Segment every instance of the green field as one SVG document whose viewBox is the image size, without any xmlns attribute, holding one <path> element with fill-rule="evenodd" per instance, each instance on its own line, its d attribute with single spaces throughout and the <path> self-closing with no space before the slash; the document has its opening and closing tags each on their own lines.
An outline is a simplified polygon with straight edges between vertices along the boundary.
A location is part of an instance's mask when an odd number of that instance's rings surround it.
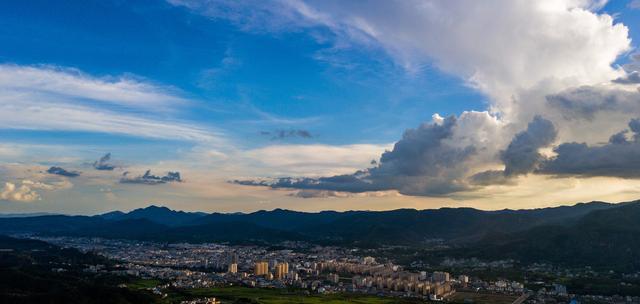
<svg viewBox="0 0 640 304">
<path fill-rule="evenodd" d="M 167 303 L 178 303 L 182 300 L 203 297 L 216 297 L 226 303 L 282 304 L 292 303 L 315 304 L 340 304 L 344 303 L 361 304 L 382 304 L 401 303 L 408 304 L 423 303 L 426 301 L 415 299 L 402 299 L 353 294 L 341 294 L 319 295 L 315 294 L 307 295 L 301 290 L 268 289 L 239 287 L 218 287 L 214 288 L 193 289 L 185 290 L 174 290 L 169 292 L 169 297 L 165 299 Z"/>
<path fill-rule="evenodd" d="M 450 301 L 457 303 L 464 303 L 465 299 L 472 300 L 476 304 L 509 304 L 513 302 L 516 298 L 518 297 L 514 296 L 495 294 L 479 293 L 469 292 L 456 292 Z"/>
<path fill-rule="evenodd" d="M 154 279 L 138 279 L 126 284 L 128 288 L 133 289 L 143 289 L 152 288 L 157 286 L 161 284 L 160 280 Z"/>
</svg>

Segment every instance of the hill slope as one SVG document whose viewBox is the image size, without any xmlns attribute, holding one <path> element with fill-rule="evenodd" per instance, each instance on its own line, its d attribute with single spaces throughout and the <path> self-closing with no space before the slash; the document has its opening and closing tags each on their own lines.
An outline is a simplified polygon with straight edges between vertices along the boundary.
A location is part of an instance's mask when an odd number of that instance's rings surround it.
<svg viewBox="0 0 640 304">
<path fill-rule="evenodd" d="M 640 202 L 634 202 L 607 209 L 593 211 L 573 222 L 563 225 L 544 225 L 535 227 L 522 232 L 490 235 L 456 255 L 471 256 L 494 259 L 507 258 L 516 259 L 525 262 L 548 262 L 570 266 L 581 266 L 588 265 L 601 268 L 640 269 Z"/>
<path fill-rule="evenodd" d="M 41 241 L 10 238 L 5 236 L 0 236 L 0 269 L 0 303 L 128 303 L 155 303 L 160 301 L 149 293 L 116 287 L 120 283 L 125 282 L 126 278 L 86 273 L 82 270 L 87 265 L 104 264 L 109 265 L 110 261 L 98 256 L 80 252 L 74 249 L 63 249 Z M 65 269 L 63 272 L 51 270 L 55 268 Z"/>
</svg>

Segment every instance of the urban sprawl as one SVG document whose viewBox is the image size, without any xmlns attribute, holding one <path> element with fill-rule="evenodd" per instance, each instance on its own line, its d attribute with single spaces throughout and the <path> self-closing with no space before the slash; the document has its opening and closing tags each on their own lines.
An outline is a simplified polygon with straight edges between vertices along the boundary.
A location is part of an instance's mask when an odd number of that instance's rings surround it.
<svg viewBox="0 0 640 304">
<path fill-rule="evenodd" d="M 312 293 L 324 294 L 333 293 L 359 293 L 390 297 L 408 297 L 434 301 L 446 301 L 459 292 L 497 294 L 514 296 L 515 303 L 544 303 L 550 300 L 579 300 L 609 303 L 640 303 L 639 297 L 611 297 L 568 294 L 565 285 L 551 283 L 535 292 L 525 288 L 522 282 L 499 279 L 489 281 L 462 273 L 455 274 L 443 271 L 410 271 L 388 260 L 360 255 L 360 250 L 327 246 L 311 246 L 305 243 L 285 242 L 276 249 L 258 246 L 235 246 L 220 244 L 163 244 L 148 242 L 102 239 L 96 238 L 51 237 L 39 239 L 61 246 L 75 248 L 85 252 L 92 252 L 119 262 L 118 266 L 108 270 L 102 265 L 93 265 L 87 268 L 88 272 L 109 272 L 117 274 L 158 279 L 166 283 L 152 288 L 153 292 L 162 296 L 164 288 L 202 288 L 218 286 L 242 286 L 258 288 L 300 288 Z M 200 303 L 219 303 L 215 299 L 209 298 Z M 449 259 L 448 264 L 462 262 Z"/>
</svg>

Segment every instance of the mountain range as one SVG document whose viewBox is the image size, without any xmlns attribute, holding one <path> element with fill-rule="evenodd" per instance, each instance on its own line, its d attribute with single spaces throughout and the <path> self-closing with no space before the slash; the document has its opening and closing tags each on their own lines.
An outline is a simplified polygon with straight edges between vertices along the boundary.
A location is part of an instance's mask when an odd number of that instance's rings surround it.
<svg viewBox="0 0 640 304">
<path fill-rule="evenodd" d="M 249 213 L 210 213 L 177 211 L 164 207 L 152 206 L 127 212 L 116 211 L 94 216 L 45 215 L 41 216 L 0 218 L 0 234 L 31 233 L 43 235 L 57 235 L 99 237 L 167 242 L 225 242 L 251 244 L 272 244 L 282 241 L 306 241 L 311 243 L 368 247 L 391 245 L 425 248 L 436 239 L 454 247 L 448 254 L 459 256 L 473 256 L 491 258 L 512 258 L 524 261 L 547 261 L 591 265 L 611 263 L 611 259 L 635 268 L 640 256 L 640 202 L 617 203 L 589 202 L 574 205 L 536 209 L 486 211 L 469 208 L 446 208 L 427 210 L 403 209 L 387 211 L 327 211 L 311 213 L 279 209 Z"/>
</svg>

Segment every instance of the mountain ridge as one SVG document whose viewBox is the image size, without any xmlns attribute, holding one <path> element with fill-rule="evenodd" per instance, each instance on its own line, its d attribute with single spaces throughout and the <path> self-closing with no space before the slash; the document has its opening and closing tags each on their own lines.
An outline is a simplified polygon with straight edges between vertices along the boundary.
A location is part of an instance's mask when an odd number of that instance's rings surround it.
<svg viewBox="0 0 640 304">
<path fill-rule="evenodd" d="M 493 231 L 509 233 L 520 231 L 534 226 L 572 220 L 594 210 L 612 208 L 615 204 L 599 202 L 592 202 L 566 206 L 533 209 L 484 211 L 472 208 L 446 208 L 418 210 L 414 209 L 400 209 L 385 211 L 325 211 L 313 213 L 280 209 L 270 211 L 262 210 L 250 213 L 210 213 L 175 211 L 166 207 L 153 205 L 127 212 L 115 211 L 93 216 L 71 216 L 59 215 L 0 219 L 0 233 L 37 233 L 83 235 L 89 236 L 93 235 L 107 237 L 166 241 L 161 237 L 172 234 L 176 240 L 182 230 L 186 241 L 194 239 L 183 231 L 210 237 L 210 241 L 225 241 L 223 236 L 207 233 L 197 233 L 198 229 L 205 231 L 216 228 L 228 231 L 228 226 L 235 225 L 239 228 L 252 227 L 252 231 L 258 233 L 260 227 L 269 230 L 263 234 L 268 239 L 276 234 L 280 240 L 284 235 L 299 241 L 304 235 L 310 241 L 332 242 L 342 244 L 381 244 L 404 245 L 420 244 L 430 239 L 439 238 L 449 241 L 470 242 L 481 238 Z M 241 235 L 234 233 L 233 239 L 239 239 Z M 246 230 L 247 238 L 253 237 Z M 197 241 L 208 241 L 205 237 Z"/>
<path fill-rule="evenodd" d="M 96 216 L 74 216 L 56 215 L 21 218 L 0 218 L 0 234 L 32 234 L 48 236 L 76 236 L 163 242 L 221 242 L 270 245 L 283 241 L 303 241 L 317 244 L 374 248 L 381 246 L 403 246 L 407 248 L 426 249 L 432 248 L 434 242 L 447 244 L 450 249 L 433 253 L 461 257 L 475 257 L 489 259 L 514 259 L 526 262 L 543 261 L 573 265 L 603 265 L 608 262 L 625 267 L 640 268 L 635 259 L 640 260 L 640 201 L 617 203 L 594 202 L 547 208 L 485 211 L 472 208 L 404 209 L 385 211 L 334 211 L 311 213 L 281 209 L 248 213 L 196 213 L 177 211 L 164 207 L 152 206 L 127 212 L 111 212 Z"/>
</svg>

